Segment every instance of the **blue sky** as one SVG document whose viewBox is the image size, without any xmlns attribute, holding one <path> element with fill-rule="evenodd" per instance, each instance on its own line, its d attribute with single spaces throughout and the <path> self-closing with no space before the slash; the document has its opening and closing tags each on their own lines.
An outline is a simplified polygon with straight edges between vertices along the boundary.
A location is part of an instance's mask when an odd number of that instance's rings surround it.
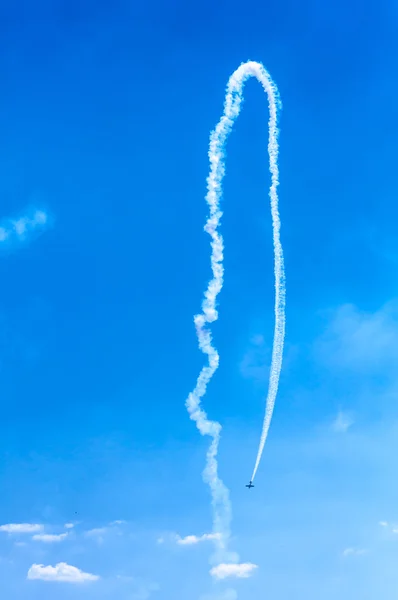
<svg viewBox="0 0 398 600">
<path fill-rule="evenodd" d="M 0 368 L 2 411 L 0 422 L 0 569 L 2 600 L 33 599 L 215 600 L 352 598 L 391 600 L 396 597 L 398 546 L 397 428 L 398 292 L 395 274 L 398 267 L 396 158 L 398 147 L 396 7 L 392 1 L 357 6 L 317 1 L 261 3 L 244 8 L 237 1 L 191 3 L 79 2 L 0 3 L 0 193 L 0 275 L 2 282 Z M 231 493 L 233 513 L 231 548 L 243 562 L 258 565 L 249 578 L 213 578 L 210 495 L 201 478 L 208 441 L 198 434 L 183 405 L 205 360 L 198 350 L 193 324 L 209 275 L 209 239 L 204 233 L 208 135 L 221 115 L 226 81 L 237 66 L 247 59 L 262 61 L 278 85 L 283 103 L 280 125 L 280 208 L 287 281 L 287 335 L 283 369 L 274 417 L 254 490 L 244 489 L 252 470 L 262 422 L 273 329 L 273 265 L 267 153 L 267 104 L 260 86 L 252 80 L 246 85 L 244 107 L 228 143 L 222 229 L 225 240 L 225 285 L 220 298 L 220 318 L 212 330 L 222 360 L 204 402 L 211 418 L 221 421 L 220 473 Z"/>
</svg>

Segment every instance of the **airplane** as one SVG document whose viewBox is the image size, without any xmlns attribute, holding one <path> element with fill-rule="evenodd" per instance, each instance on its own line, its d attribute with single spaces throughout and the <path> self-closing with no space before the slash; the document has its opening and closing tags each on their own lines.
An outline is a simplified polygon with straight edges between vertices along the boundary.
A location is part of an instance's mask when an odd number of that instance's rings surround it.
<svg viewBox="0 0 398 600">
<path fill-rule="evenodd" d="M 249 488 L 249 489 L 254 487 L 254 484 L 253 486 L 252 481 L 250 481 L 248 485 L 247 483 L 245 487 Z"/>
</svg>

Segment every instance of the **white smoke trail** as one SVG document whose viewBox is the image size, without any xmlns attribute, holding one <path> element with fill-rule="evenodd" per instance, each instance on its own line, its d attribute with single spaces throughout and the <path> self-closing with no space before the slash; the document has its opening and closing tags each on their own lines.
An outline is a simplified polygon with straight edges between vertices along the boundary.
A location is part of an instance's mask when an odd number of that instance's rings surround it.
<svg viewBox="0 0 398 600">
<path fill-rule="evenodd" d="M 263 65 L 256 62 L 250 61 L 241 65 L 231 76 L 228 82 L 223 115 L 210 137 L 209 155 L 210 163 L 210 173 L 207 179 L 207 191 L 206 200 L 211 211 L 204 229 L 211 237 L 211 265 L 213 276 L 208 285 L 202 305 L 202 313 L 194 317 L 200 350 L 208 356 L 208 366 L 203 367 L 198 378 L 195 389 L 189 394 L 186 404 L 191 419 L 195 421 L 201 434 L 211 436 L 212 440 L 207 456 L 207 461 L 203 476 L 211 489 L 214 514 L 213 530 L 217 535 L 217 542 L 220 557 L 225 554 L 230 531 L 231 509 L 228 490 L 218 475 L 217 455 L 221 429 L 221 425 L 217 422 L 209 420 L 206 413 L 201 406 L 201 398 L 205 395 L 208 384 L 219 365 L 219 354 L 212 344 L 211 334 L 205 324 L 217 321 L 216 299 L 222 288 L 224 271 L 223 262 L 223 239 L 217 230 L 222 214 L 219 207 L 222 194 L 222 180 L 225 172 L 224 161 L 224 151 L 227 138 L 240 111 L 244 84 L 249 77 L 256 77 L 268 95 L 269 111 L 269 136 L 268 147 L 271 177 L 270 193 L 275 261 L 275 328 L 269 387 L 264 421 L 258 453 L 252 477 L 254 479 L 261 457 L 272 415 L 278 384 L 281 367 L 285 324 L 285 298 L 283 254 L 279 236 L 280 224 L 278 209 L 278 198 L 276 189 L 278 184 L 278 144 L 277 113 L 280 103 L 277 87 Z"/>
</svg>

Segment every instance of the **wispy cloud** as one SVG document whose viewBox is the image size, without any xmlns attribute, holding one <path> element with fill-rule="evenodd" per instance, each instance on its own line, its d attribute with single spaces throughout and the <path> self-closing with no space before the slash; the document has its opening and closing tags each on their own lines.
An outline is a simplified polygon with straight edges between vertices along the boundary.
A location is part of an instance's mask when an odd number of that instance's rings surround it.
<svg viewBox="0 0 398 600">
<path fill-rule="evenodd" d="M 104 537 L 108 531 L 108 527 L 100 527 L 98 528 L 94 528 L 85 532 L 83 536 L 94 539 L 97 543 L 102 544 L 104 541 Z"/>
<path fill-rule="evenodd" d="M 122 520 L 114 520 L 107 525 L 100 527 L 91 529 L 84 532 L 84 536 L 96 540 L 100 544 L 104 543 L 104 538 L 107 534 L 111 533 L 115 533 L 121 536 L 122 532 L 121 526 L 127 523 L 126 521 Z"/>
<path fill-rule="evenodd" d="M 346 433 L 353 424 L 354 420 L 350 413 L 345 412 L 340 410 L 337 415 L 336 419 L 332 422 L 332 429 L 337 433 Z"/>
<path fill-rule="evenodd" d="M 176 540 L 179 545 L 194 545 L 204 541 L 210 541 L 219 540 L 221 536 L 219 533 L 210 533 L 208 534 L 204 534 L 200 536 L 193 535 L 189 535 L 185 537 L 176 536 Z"/>
<path fill-rule="evenodd" d="M 398 357 L 398 302 L 394 301 L 386 304 L 378 310 L 372 313 L 362 311 L 355 306 L 347 304 L 339 308 L 336 312 L 326 315 L 330 320 L 328 325 L 321 339 L 317 342 L 315 349 L 317 356 L 330 365 L 334 365 L 360 373 L 373 374 L 381 373 L 385 375 L 392 371 L 394 375 Z"/>
<path fill-rule="evenodd" d="M 256 564 L 250 563 L 222 563 L 210 569 L 210 574 L 214 577 L 218 579 L 224 579 L 228 577 L 247 578 L 251 576 L 258 567 Z"/>
<path fill-rule="evenodd" d="M 27 214 L 16 219 L 3 220 L 0 226 L 0 244 L 3 243 L 10 242 L 18 240 L 23 242 L 27 237 L 27 236 L 35 231 L 43 230 L 49 224 L 49 217 L 45 211 L 36 209 L 29 214 Z"/>
<path fill-rule="evenodd" d="M 136 581 L 137 589 L 133 593 L 130 600 L 148 600 L 153 593 L 160 590 L 159 584 L 155 583 L 142 583 Z"/>
<path fill-rule="evenodd" d="M 17 234 L 17 235 L 21 236 L 30 230 L 43 226 L 47 223 L 48 219 L 47 214 L 43 211 L 37 209 L 31 217 L 25 216 L 13 221 L 14 228 Z"/>
<path fill-rule="evenodd" d="M 64 528 L 70 530 L 68 529 L 73 529 L 75 527 L 75 523 L 65 523 L 64 526 Z"/>
<path fill-rule="evenodd" d="M 343 557 L 353 556 L 357 556 L 365 554 L 368 552 L 367 550 L 362 548 L 358 548 L 348 547 L 343 552 Z"/>
<path fill-rule="evenodd" d="M 0 531 L 2 531 L 11 534 L 24 534 L 24 533 L 28 534 L 43 531 L 44 526 L 40 524 L 20 523 L 21 524 L 9 523 L 11 524 L 0 525 Z"/>
<path fill-rule="evenodd" d="M 99 576 L 84 572 L 78 568 L 70 565 L 62 561 L 54 566 L 45 566 L 41 564 L 33 564 L 30 568 L 27 575 L 27 579 L 32 580 L 36 580 L 75 583 L 82 583 L 99 580 Z"/>
<path fill-rule="evenodd" d="M 395 524 L 388 523 L 387 521 L 380 521 L 379 524 L 380 526 L 394 534 L 398 534 L 398 526 Z"/>
<path fill-rule="evenodd" d="M 108 527 L 104 526 L 105 527 L 100 527 L 91 529 L 86 531 L 85 534 L 85 536 L 90 537 L 96 537 L 96 536 L 105 534 L 108 530 Z"/>
<path fill-rule="evenodd" d="M 46 543 L 56 543 L 60 542 L 64 540 L 68 537 L 68 533 L 64 533 L 60 534 L 37 534 L 32 536 L 33 541 L 40 541 Z"/>
</svg>

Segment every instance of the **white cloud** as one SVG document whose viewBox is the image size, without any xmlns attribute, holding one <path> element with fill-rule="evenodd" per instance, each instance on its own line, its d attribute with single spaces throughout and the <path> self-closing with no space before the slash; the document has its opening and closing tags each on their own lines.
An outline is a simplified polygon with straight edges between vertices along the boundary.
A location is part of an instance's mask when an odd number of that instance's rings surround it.
<svg viewBox="0 0 398 600">
<path fill-rule="evenodd" d="M 388 532 L 389 531 L 394 534 L 398 534 L 398 526 L 395 524 L 391 524 L 386 521 L 381 521 L 380 520 L 379 525 L 384 528 L 388 528 Z"/>
<path fill-rule="evenodd" d="M 46 543 L 55 543 L 63 541 L 68 535 L 67 533 L 64 533 L 60 534 L 37 534 L 32 536 L 33 541 L 40 541 Z"/>
<path fill-rule="evenodd" d="M 228 577 L 246 578 L 250 577 L 258 566 L 252 563 L 222 563 L 210 569 L 210 574 L 214 577 L 218 579 L 224 579 Z"/>
<path fill-rule="evenodd" d="M 343 433 L 347 432 L 349 428 L 353 425 L 354 421 L 351 415 L 340 410 L 336 418 L 332 424 L 332 429 L 337 433 Z"/>
<path fill-rule="evenodd" d="M 51 581 L 75 583 L 83 583 L 91 581 L 95 581 L 99 579 L 99 576 L 84 572 L 78 568 L 67 564 L 67 563 L 62 562 L 52 566 L 45 566 L 41 564 L 33 564 L 28 571 L 27 578 L 30 580 L 36 580 Z"/>
<path fill-rule="evenodd" d="M 358 549 L 351 547 L 344 549 L 343 554 L 344 557 L 355 555 L 362 555 L 368 552 L 367 551 L 366 549 Z"/>
<path fill-rule="evenodd" d="M 220 539 L 220 534 L 214 533 L 204 534 L 202 536 L 190 535 L 183 538 L 177 535 L 176 538 L 177 543 L 181 545 L 192 545 L 197 544 L 204 541 Z"/>
<path fill-rule="evenodd" d="M 34 524 L 26 523 L 16 524 L 12 523 L 10 524 L 0 525 L 0 531 L 6 532 L 10 534 L 33 533 L 43 531 L 44 526 L 40 524 Z"/>
<path fill-rule="evenodd" d="M 75 527 L 75 524 L 73 523 L 65 523 L 64 526 L 65 529 L 71 529 Z"/>
<path fill-rule="evenodd" d="M 207 533 L 200 536 L 194 535 L 188 535 L 184 537 L 172 532 L 170 532 L 160 536 L 156 539 L 156 543 L 159 545 L 166 543 L 176 543 L 183 546 L 187 546 L 194 545 L 207 541 L 211 541 L 219 539 L 221 537 L 219 533 Z"/>
</svg>

